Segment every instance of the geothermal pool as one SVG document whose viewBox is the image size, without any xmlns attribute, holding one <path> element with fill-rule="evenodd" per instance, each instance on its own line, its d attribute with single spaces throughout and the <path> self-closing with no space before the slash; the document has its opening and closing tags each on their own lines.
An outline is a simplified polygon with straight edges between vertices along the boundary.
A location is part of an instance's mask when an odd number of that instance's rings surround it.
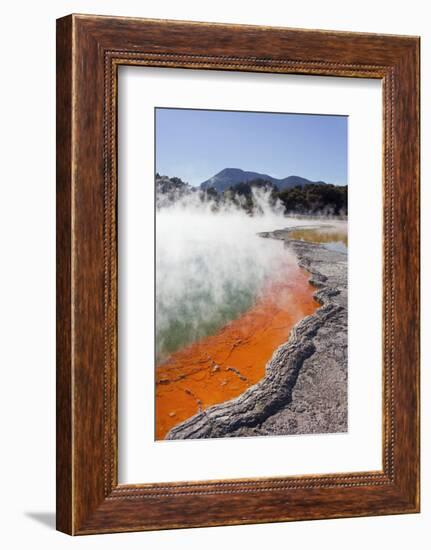
<svg viewBox="0 0 431 550">
<path fill-rule="evenodd" d="M 327 246 L 347 249 L 347 237 L 346 224 L 336 222 L 335 226 L 322 227 L 316 221 L 304 220 L 234 217 L 227 216 L 215 226 L 211 217 L 200 215 L 180 225 L 171 212 L 166 219 L 158 219 L 156 253 L 156 439 L 164 439 L 170 429 L 205 408 L 238 396 L 264 376 L 266 365 L 276 349 L 287 341 L 292 327 L 319 307 L 313 296 L 315 290 L 309 283 L 310 275 L 297 265 L 296 259 L 281 241 L 259 238 L 258 232 L 279 228 L 305 226 L 291 231 L 290 238 L 323 243 Z"/>
</svg>

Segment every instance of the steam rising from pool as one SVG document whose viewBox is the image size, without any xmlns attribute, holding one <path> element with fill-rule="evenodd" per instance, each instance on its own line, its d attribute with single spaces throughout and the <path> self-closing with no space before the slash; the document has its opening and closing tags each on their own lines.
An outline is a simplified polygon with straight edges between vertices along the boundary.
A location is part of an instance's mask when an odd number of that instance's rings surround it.
<svg viewBox="0 0 431 550">
<path fill-rule="evenodd" d="M 310 220 L 300 220 L 284 217 L 280 204 L 270 205 L 268 193 L 256 190 L 253 198 L 258 207 L 258 215 L 251 216 L 239 208 L 229 205 L 216 212 L 212 202 L 202 202 L 197 198 L 189 197 L 168 207 L 158 209 L 156 216 L 156 344 L 157 364 L 161 364 L 169 354 L 195 341 L 213 333 L 250 308 L 268 283 L 288 276 L 289 271 L 294 265 L 295 259 L 280 241 L 262 238 L 257 233 L 299 225 L 310 225 Z"/>
</svg>

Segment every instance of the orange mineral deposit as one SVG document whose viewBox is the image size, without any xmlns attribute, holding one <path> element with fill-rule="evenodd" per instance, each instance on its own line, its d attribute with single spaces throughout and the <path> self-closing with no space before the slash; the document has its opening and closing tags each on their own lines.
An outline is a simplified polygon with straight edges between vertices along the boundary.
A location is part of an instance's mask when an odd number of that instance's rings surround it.
<svg viewBox="0 0 431 550">
<path fill-rule="evenodd" d="M 313 298 L 314 289 L 309 282 L 310 275 L 301 268 L 290 265 L 284 278 L 280 278 L 268 284 L 254 304 L 248 311 L 222 328 L 216 333 L 179 350 L 168 357 L 160 366 L 156 367 L 156 439 L 163 439 L 171 428 L 209 406 L 226 401 L 238 396 L 261 379 L 265 373 L 265 367 L 276 349 L 287 341 L 292 327 L 299 321 L 314 312 L 319 306 Z"/>
</svg>

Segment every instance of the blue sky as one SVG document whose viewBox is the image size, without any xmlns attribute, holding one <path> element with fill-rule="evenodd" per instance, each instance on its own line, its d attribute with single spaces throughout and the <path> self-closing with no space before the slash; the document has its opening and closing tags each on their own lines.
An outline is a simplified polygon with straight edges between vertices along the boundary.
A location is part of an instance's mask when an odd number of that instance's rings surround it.
<svg viewBox="0 0 431 550">
<path fill-rule="evenodd" d="M 156 108 L 156 171 L 163 175 L 176 176 L 193 185 L 198 185 L 225 168 L 236 168 L 263 173 L 279 178 L 296 175 L 310 179 L 343 185 L 347 184 L 347 116 L 289 114 Z"/>
</svg>

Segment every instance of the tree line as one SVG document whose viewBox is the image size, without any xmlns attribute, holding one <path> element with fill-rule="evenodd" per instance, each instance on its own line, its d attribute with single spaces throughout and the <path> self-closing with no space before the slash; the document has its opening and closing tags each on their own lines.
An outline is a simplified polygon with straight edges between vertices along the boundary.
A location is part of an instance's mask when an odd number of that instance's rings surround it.
<svg viewBox="0 0 431 550">
<path fill-rule="evenodd" d="M 279 201 L 283 207 L 285 214 L 295 214 L 332 215 L 339 216 L 348 214 L 348 186 L 338 186 L 331 184 L 317 184 L 312 183 L 300 186 L 280 190 L 271 182 L 260 179 L 247 182 L 237 184 L 224 191 L 223 195 L 225 200 L 242 203 L 246 209 L 253 209 L 253 189 L 259 189 L 264 190 L 268 195 L 269 202 L 274 205 Z M 207 191 L 214 197 L 218 193 L 215 189 Z M 235 200 L 242 196 L 245 200 L 239 201 Z"/>
<path fill-rule="evenodd" d="M 170 178 L 156 174 L 156 190 L 161 200 L 160 205 L 171 204 L 184 197 L 192 195 L 203 201 L 211 201 L 216 209 L 226 204 L 232 204 L 244 210 L 251 215 L 259 211 L 259 205 L 256 199 L 256 191 L 264 193 L 267 200 L 272 207 L 282 208 L 285 214 L 312 215 L 323 215 L 346 216 L 348 212 L 348 187 L 322 183 L 312 183 L 279 190 L 277 186 L 271 182 L 263 179 L 257 179 L 236 184 L 221 192 L 212 187 L 204 190 L 193 187 L 176 177 Z"/>
</svg>

